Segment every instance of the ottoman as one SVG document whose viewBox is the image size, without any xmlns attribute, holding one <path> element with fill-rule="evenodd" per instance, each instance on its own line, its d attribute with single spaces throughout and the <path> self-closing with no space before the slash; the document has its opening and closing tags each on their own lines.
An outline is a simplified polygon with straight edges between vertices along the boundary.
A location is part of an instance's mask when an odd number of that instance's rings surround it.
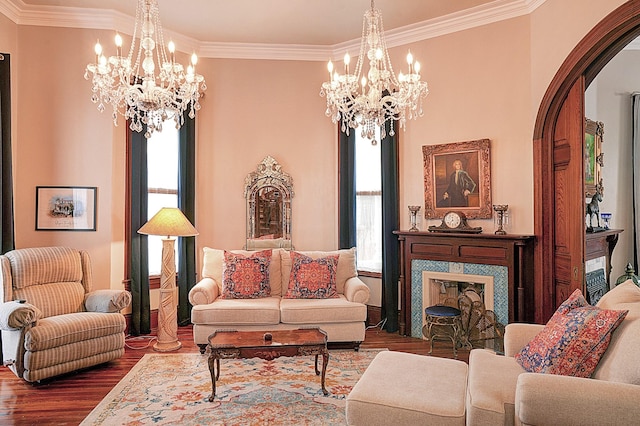
<svg viewBox="0 0 640 426">
<path fill-rule="evenodd" d="M 346 399 L 346 417 L 348 425 L 415 425 L 419 424 L 440 425 L 465 425 L 465 401 L 467 385 L 468 365 L 463 361 L 390 351 L 383 351 L 376 356 L 352 390 Z"/>
</svg>

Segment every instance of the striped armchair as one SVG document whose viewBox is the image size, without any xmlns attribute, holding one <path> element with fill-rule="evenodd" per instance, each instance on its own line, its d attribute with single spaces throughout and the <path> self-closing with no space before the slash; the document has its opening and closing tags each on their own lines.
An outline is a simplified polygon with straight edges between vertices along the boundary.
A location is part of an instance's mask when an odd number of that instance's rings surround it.
<svg viewBox="0 0 640 426">
<path fill-rule="evenodd" d="M 129 305 L 131 298 L 130 292 L 118 290 L 102 290 L 92 291 L 92 280 L 90 260 L 87 252 L 64 247 L 43 247 L 14 250 L 0 256 L 0 300 L 0 326 L 3 364 L 8 367 L 18 376 L 29 382 L 33 382 L 117 359 L 124 354 L 124 333 L 126 325 L 124 317 L 119 311 Z"/>
</svg>

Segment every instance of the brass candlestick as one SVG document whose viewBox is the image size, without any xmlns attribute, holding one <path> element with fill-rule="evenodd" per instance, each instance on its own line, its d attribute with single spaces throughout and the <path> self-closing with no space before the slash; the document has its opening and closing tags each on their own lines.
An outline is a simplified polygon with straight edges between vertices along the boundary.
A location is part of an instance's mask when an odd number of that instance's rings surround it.
<svg viewBox="0 0 640 426">
<path fill-rule="evenodd" d="M 417 226 L 417 214 L 421 208 L 421 206 L 408 206 L 411 215 L 410 217 L 411 227 L 408 231 L 415 232 L 419 231 L 419 229 Z"/>
<path fill-rule="evenodd" d="M 496 235 L 504 235 L 507 233 L 506 232 L 503 228 L 503 223 L 504 215 L 508 208 L 508 205 L 493 205 L 493 208 L 497 215 L 497 224 L 498 228 L 495 232 Z"/>
</svg>

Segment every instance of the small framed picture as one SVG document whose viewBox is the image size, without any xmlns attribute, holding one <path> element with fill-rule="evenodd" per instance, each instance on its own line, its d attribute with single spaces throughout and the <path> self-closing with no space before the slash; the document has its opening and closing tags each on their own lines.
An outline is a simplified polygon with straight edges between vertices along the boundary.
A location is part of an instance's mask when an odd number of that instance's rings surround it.
<svg viewBox="0 0 640 426">
<path fill-rule="evenodd" d="M 36 230 L 77 231 L 96 231 L 96 213 L 97 187 L 57 186 L 36 186 Z"/>
</svg>

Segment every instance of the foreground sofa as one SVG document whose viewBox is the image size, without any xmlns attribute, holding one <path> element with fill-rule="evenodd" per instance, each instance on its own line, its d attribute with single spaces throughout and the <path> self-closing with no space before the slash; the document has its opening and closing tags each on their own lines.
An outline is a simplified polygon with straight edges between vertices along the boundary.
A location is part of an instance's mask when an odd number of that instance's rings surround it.
<svg viewBox="0 0 640 426">
<path fill-rule="evenodd" d="M 0 323 L 3 364 L 29 383 L 117 359 L 124 354 L 126 321 L 120 310 L 128 306 L 131 300 L 131 293 L 121 290 L 102 290 L 92 291 L 92 279 L 90 259 L 87 252 L 64 247 L 42 247 L 13 250 L 0 257 L 0 295 L 3 302 L 0 306 Z"/>
<path fill-rule="evenodd" d="M 346 414 L 349 424 L 356 425 L 410 424 L 467 425 L 619 425 L 639 424 L 640 415 L 640 363 L 637 356 L 640 351 L 640 289 L 629 280 L 606 293 L 597 304 L 598 308 L 621 311 L 628 310 L 627 314 L 612 334 L 611 341 L 590 378 L 553 374 L 526 372 L 514 357 L 546 326 L 540 325 L 514 323 L 507 325 L 504 338 L 505 356 L 485 349 L 475 349 L 470 352 L 468 372 L 461 361 L 401 353 L 379 354 L 347 397 Z M 389 380 L 389 372 L 394 372 L 393 380 Z"/>
<path fill-rule="evenodd" d="M 338 257 L 335 279 L 336 298 L 288 298 L 287 293 L 292 272 L 294 253 L 283 249 L 269 249 L 271 256 L 269 266 L 269 293 L 256 298 L 228 298 L 220 297 L 223 293 L 223 271 L 225 263 L 224 250 L 204 248 L 202 279 L 189 292 L 189 301 L 193 306 L 191 316 L 194 340 L 203 353 L 208 342 L 208 336 L 218 329 L 253 330 L 269 330 L 292 329 L 307 327 L 318 327 L 327 333 L 328 342 L 351 342 L 356 348 L 364 340 L 367 311 L 366 303 L 369 298 L 369 289 L 357 276 L 355 248 L 335 251 L 303 251 L 295 252 L 316 260 L 332 256 Z M 249 257 L 257 252 L 235 250 L 230 253 Z"/>
</svg>

